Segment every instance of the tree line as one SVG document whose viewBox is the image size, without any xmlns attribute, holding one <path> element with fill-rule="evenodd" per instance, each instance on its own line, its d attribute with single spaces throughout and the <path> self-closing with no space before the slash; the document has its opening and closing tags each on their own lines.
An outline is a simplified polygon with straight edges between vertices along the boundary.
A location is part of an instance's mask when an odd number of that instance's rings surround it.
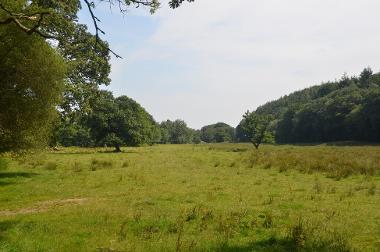
<svg viewBox="0 0 380 252">
<path fill-rule="evenodd" d="M 197 144 L 203 142 L 211 143 L 224 142 L 231 142 L 235 141 L 235 129 L 227 124 L 223 123 L 218 123 L 204 127 L 200 130 L 196 130 L 188 127 L 185 121 L 178 119 L 173 121 L 169 120 L 158 123 L 154 119 L 142 106 L 132 99 L 126 96 L 114 97 L 110 91 L 99 90 L 96 95 L 89 102 L 90 110 L 86 112 L 82 111 L 77 113 L 74 118 L 61 115 L 61 119 L 56 122 L 50 144 L 53 146 L 78 146 L 83 147 L 106 146 L 114 146 L 116 151 L 120 151 L 120 146 L 136 146 L 158 144 L 188 144 L 193 143 Z"/>
<path fill-rule="evenodd" d="M 310 143 L 344 141 L 380 142 L 380 73 L 375 73 L 369 68 L 365 68 L 359 75 L 350 77 L 345 74 L 338 80 L 311 87 L 288 95 L 259 107 L 255 112 L 258 116 L 267 116 L 269 121 L 268 131 L 274 138 L 277 143 Z"/>
</svg>

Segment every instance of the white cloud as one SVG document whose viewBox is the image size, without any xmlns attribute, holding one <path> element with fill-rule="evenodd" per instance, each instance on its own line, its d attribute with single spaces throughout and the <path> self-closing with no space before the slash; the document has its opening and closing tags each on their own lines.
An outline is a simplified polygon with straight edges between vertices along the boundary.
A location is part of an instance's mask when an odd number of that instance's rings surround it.
<svg viewBox="0 0 380 252">
<path fill-rule="evenodd" d="M 380 70 L 380 49 L 379 17 L 380 1 L 376 0 L 256 0 L 197 0 L 193 3 L 185 5 L 174 11 L 165 7 L 159 10 L 156 16 L 145 18 L 154 19 L 159 25 L 155 32 L 145 41 L 141 43 L 141 47 L 129 56 L 129 65 L 156 62 L 161 74 L 155 81 L 165 89 L 165 83 L 177 84 L 181 88 L 170 90 L 151 89 L 136 91 L 132 95 L 145 106 L 159 120 L 180 117 L 186 120 L 190 125 L 197 128 L 209 123 L 224 121 L 233 125 L 237 124 L 245 110 L 252 109 L 268 101 L 304 87 L 337 78 L 345 72 L 352 74 L 357 73 L 363 68 L 369 65 L 376 70 Z M 182 71 L 174 72 L 162 67 L 160 62 L 182 66 Z M 139 73 L 126 72 L 125 74 L 140 74 L 142 82 L 147 80 Z M 153 74 L 148 70 L 145 75 Z"/>
</svg>

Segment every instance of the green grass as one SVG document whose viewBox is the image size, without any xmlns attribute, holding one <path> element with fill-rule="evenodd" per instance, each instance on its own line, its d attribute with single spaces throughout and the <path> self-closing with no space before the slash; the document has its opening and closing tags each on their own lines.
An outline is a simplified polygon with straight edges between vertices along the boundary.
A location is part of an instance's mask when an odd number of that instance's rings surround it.
<svg viewBox="0 0 380 252">
<path fill-rule="evenodd" d="M 264 146 L 258 153 L 248 144 L 216 144 L 212 145 L 174 145 L 133 148 L 126 148 L 123 153 L 113 153 L 103 149 L 68 148 L 58 152 L 45 152 L 11 159 L 7 157 L 8 169 L 0 172 L 0 251 L 295 251 L 380 251 L 380 147 L 372 146 L 363 147 L 357 146 L 344 147 L 324 146 Z"/>
</svg>

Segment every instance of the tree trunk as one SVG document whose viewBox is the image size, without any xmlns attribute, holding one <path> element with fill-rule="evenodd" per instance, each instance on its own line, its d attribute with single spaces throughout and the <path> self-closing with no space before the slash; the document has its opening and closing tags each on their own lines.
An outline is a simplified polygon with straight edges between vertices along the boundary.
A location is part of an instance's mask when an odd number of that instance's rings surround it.
<svg viewBox="0 0 380 252">
<path fill-rule="evenodd" d="M 120 146 L 121 145 L 117 144 L 115 146 L 115 152 L 121 152 Z"/>
</svg>

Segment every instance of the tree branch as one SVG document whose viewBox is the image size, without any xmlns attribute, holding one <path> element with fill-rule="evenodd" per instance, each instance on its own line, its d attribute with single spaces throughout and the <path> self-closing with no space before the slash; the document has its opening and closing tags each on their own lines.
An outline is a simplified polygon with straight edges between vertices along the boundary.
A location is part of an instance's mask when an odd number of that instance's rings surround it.
<svg viewBox="0 0 380 252">
<path fill-rule="evenodd" d="M 95 29 L 95 50 L 97 47 L 97 45 L 99 45 L 103 48 L 107 50 L 113 54 L 116 58 L 122 58 L 121 56 L 116 53 L 108 47 L 105 46 L 101 43 L 99 43 L 99 32 L 103 34 L 104 36 L 105 32 L 98 26 L 98 22 L 100 22 L 99 18 L 96 17 L 93 11 L 94 6 L 94 2 L 89 2 L 88 0 L 84 0 L 87 6 L 93 22 Z"/>
<path fill-rule="evenodd" d="M 56 38 L 52 36 L 47 34 L 42 33 L 38 28 L 41 26 L 43 19 L 45 15 L 49 15 L 52 14 L 48 11 L 44 11 L 36 12 L 30 14 L 26 14 L 14 13 L 4 7 L 4 5 L 0 3 L 0 9 L 1 9 L 6 12 L 9 16 L 3 20 L 0 20 L 0 24 L 8 24 L 13 22 L 15 24 L 23 31 L 29 35 L 36 33 L 42 37 L 46 38 L 47 39 L 54 39 Z M 21 20 L 36 21 L 37 21 L 35 25 L 31 28 L 29 28 L 25 25 L 23 24 Z"/>
<path fill-rule="evenodd" d="M 52 35 L 46 34 L 40 31 L 39 29 L 42 25 L 43 20 L 45 15 L 49 15 L 52 13 L 49 11 L 40 11 L 29 14 L 18 13 L 14 13 L 6 8 L 0 2 L 0 9 L 4 11 L 8 14 L 8 17 L 0 21 L 0 25 L 13 23 L 20 29 L 29 35 L 35 33 L 46 39 L 53 39 L 58 40 L 60 39 Z M 134 5 L 138 8 L 141 4 L 143 6 L 150 7 L 151 14 L 158 9 L 160 5 L 159 0 L 127 0 L 129 1 L 121 0 L 98 0 L 101 2 L 108 2 L 112 7 L 116 2 L 121 13 L 127 12 L 127 6 Z M 93 21 L 95 29 L 95 51 L 98 45 L 104 49 L 108 51 L 118 58 L 123 58 L 116 53 L 107 46 L 100 42 L 100 38 L 99 33 L 106 34 L 99 26 L 100 19 L 95 16 L 94 11 L 95 5 L 93 0 L 83 0 L 87 6 L 89 12 Z M 180 6 L 185 1 L 189 2 L 193 2 L 195 0 L 170 0 L 169 3 L 170 7 L 174 9 Z M 33 27 L 29 28 L 21 21 L 24 20 L 36 22 Z"/>
</svg>

